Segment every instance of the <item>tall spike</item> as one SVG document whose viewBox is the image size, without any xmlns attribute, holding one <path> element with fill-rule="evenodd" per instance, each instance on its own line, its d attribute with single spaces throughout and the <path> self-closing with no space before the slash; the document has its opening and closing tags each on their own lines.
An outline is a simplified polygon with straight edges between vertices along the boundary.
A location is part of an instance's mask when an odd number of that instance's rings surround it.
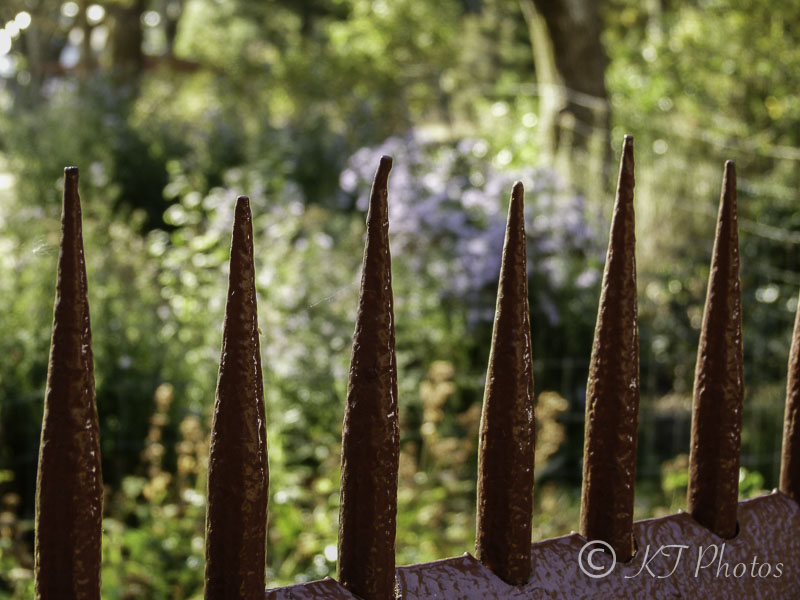
<svg viewBox="0 0 800 600">
<path fill-rule="evenodd" d="M 249 199 L 243 195 L 237 199 L 231 247 L 229 285 L 220 364 L 211 435 L 208 474 L 208 503 L 206 525 L 206 542 L 205 599 L 212 600 L 223 598 L 249 599 L 263 598 L 265 586 L 265 555 L 268 485 L 268 468 L 264 403 L 253 254 L 253 233 Z"/>
<path fill-rule="evenodd" d="M 395 343 L 387 194 L 388 177 L 392 164 L 391 157 L 383 156 L 373 182 L 367 219 L 367 237 L 363 260 L 361 289 L 355 331 L 343 428 L 340 513 L 338 551 L 338 579 L 349 591 L 365 600 L 387 600 L 394 597 L 395 581 L 395 545 L 399 440 Z"/>
<path fill-rule="evenodd" d="M 724 539 L 736 535 L 743 398 L 744 386 L 738 236 L 735 169 L 733 161 L 726 161 L 717 225 L 695 373 L 689 480 L 687 499 L 688 509 L 692 518 Z"/>
<path fill-rule="evenodd" d="M 38 468 L 35 546 L 35 595 L 37 599 L 83 598 L 91 600 L 100 598 L 100 577 L 103 492 L 89 312 L 77 167 L 67 167 L 65 173 L 62 218 L 62 237 L 59 257 L 53 323 Z"/>
<path fill-rule="evenodd" d="M 792 498 L 796 502 L 800 503 L 800 303 L 798 301 L 788 367 L 782 455 L 780 481 L 780 491 Z"/>
<path fill-rule="evenodd" d="M 528 298 L 526 237 L 524 224 L 523 185 L 518 181 L 513 188 L 509 209 L 497 298 L 495 318 L 481 421 L 479 450 L 476 553 L 479 560 L 507 583 L 517 585 L 526 583 L 530 577 L 534 450 L 535 438 L 531 344 Z"/>
<path fill-rule="evenodd" d="M 612 546 L 618 559 L 624 561 L 633 555 L 634 543 L 632 534 L 639 400 L 639 353 L 635 250 L 634 175 L 633 138 L 625 135 L 616 197 L 604 272 L 586 394 L 586 430 L 584 454 L 581 524 L 582 533 L 588 540 L 603 540 Z"/>
</svg>

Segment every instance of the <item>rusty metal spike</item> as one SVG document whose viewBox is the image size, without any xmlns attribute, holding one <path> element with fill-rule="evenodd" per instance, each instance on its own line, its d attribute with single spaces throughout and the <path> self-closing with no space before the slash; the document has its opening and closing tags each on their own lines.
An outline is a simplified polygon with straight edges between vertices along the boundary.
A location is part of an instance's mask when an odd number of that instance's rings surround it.
<svg viewBox="0 0 800 600">
<path fill-rule="evenodd" d="M 206 525 L 206 546 L 205 599 L 234 598 L 245 600 L 263 598 L 265 586 L 265 552 L 268 490 L 268 468 L 264 401 L 256 300 L 252 220 L 248 197 L 240 196 L 237 201 L 232 235 L 229 284 L 219 372 L 211 434 L 208 476 L 208 503 Z"/>
<path fill-rule="evenodd" d="M 395 545 L 399 440 L 395 338 L 388 224 L 387 182 L 393 159 L 383 155 L 373 182 L 367 219 L 367 237 L 363 260 L 361 289 L 355 329 L 343 428 L 340 514 L 338 548 L 338 579 L 349 591 L 365 600 L 388 600 L 395 597 Z"/>
<path fill-rule="evenodd" d="M 605 265 L 586 394 L 586 425 L 581 512 L 581 532 L 588 540 L 602 540 L 612 546 L 619 560 L 624 561 L 634 555 L 634 542 L 632 533 L 639 402 L 639 353 L 635 250 L 634 175 L 633 138 L 625 135 L 609 243 Z"/>
<path fill-rule="evenodd" d="M 717 225 L 695 373 L 689 480 L 687 499 L 689 513 L 698 522 L 724 539 L 736 535 L 743 398 L 744 388 L 738 236 L 735 169 L 732 161 L 726 161 Z"/>
<path fill-rule="evenodd" d="M 59 257 L 53 325 L 38 465 L 35 547 L 35 598 L 42 599 L 80 598 L 99 600 L 103 493 L 88 300 L 77 167 L 67 167 L 65 173 L 62 218 L 62 237 Z"/>
<path fill-rule="evenodd" d="M 800 302 L 798 302 L 788 365 L 787 384 L 780 482 L 780 491 L 792 498 L 796 502 L 800 503 Z"/>
<path fill-rule="evenodd" d="M 526 242 L 522 183 L 516 182 L 513 188 L 509 209 L 499 282 L 494 326 L 484 398 L 480 432 L 478 477 L 476 553 L 478 559 L 508 584 L 519 585 L 528 582 L 531 570 L 531 543 L 535 425 L 534 420 L 532 360 L 528 298 Z"/>
</svg>

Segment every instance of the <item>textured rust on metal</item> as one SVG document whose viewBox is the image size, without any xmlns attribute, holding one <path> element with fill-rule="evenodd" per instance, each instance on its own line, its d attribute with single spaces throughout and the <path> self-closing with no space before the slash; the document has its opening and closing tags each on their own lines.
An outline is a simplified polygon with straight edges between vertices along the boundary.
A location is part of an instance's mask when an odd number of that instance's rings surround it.
<svg viewBox="0 0 800 600">
<path fill-rule="evenodd" d="M 796 505 L 781 494 L 775 493 L 738 503 L 740 533 L 733 539 L 722 538 L 700 525 L 686 513 L 638 523 L 636 534 L 640 551 L 649 543 L 652 552 L 659 547 L 671 544 L 683 544 L 689 546 L 686 557 L 670 577 L 682 598 L 767 600 L 796 598 L 800 575 L 796 567 L 800 558 L 800 537 L 786 533 L 796 531 L 800 525 L 800 514 Z M 663 559 L 652 570 L 664 576 L 670 572 L 674 560 Z"/>
<path fill-rule="evenodd" d="M 518 588 L 503 581 L 469 553 L 462 556 L 422 564 L 401 567 L 397 568 L 397 577 L 403 600 L 459 599 L 476 598 L 504 598 L 513 597 Z"/>
<path fill-rule="evenodd" d="M 265 546 L 268 488 L 268 470 L 264 402 L 256 299 L 252 220 L 248 197 L 241 196 L 237 201 L 232 235 L 229 285 L 220 364 L 211 434 L 208 476 L 208 504 L 206 522 L 206 543 L 205 598 L 212 600 L 223 598 L 253 599 L 263 597 L 265 580 Z"/>
<path fill-rule="evenodd" d="M 332 578 L 326 578 L 326 579 L 309 583 L 290 586 L 266 591 L 266 600 L 360 600 Z"/>
<path fill-rule="evenodd" d="M 620 560 L 628 560 L 634 553 L 632 532 L 639 398 L 639 352 L 637 314 L 634 213 L 633 199 L 634 179 L 633 138 L 627 135 L 624 140 L 616 199 L 604 272 L 586 394 L 586 435 L 585 439 L 581 515 L 581 531 L 588 540 L 601 540 L 611 544 Z"/>
<path fill-rule="evenodd" d="M 394 569 L 399 441 L 395 339 L 389 236 L 387 185 L 393 159 L 383 155 L 373 183 L 367 219 L 367 237 L 363 261 L 360 298 L 355 330 L 343 427 L 340 513 L 338 551 L 338 579 L 349 591 L 365 600 L 386 600 L 394 597 L 395 583 Z"/>
<path fill-rule="evenodd" d="M 799 301 L 796 314 L 788 366 L 786 399 L 780 480 L 780 490 L 794 500 L 800 503 L 800 303 Z"/>
<path fill-rule="evenodd" d="M 800 579 L 800 571 L 795 567 L 800 556 L 800 537 L 785 534 L 800 528 L 800 510 L 796 504 L 781 494 L 771 494 L 739 503 L 741 532 L 733 540 L 725 540 L 710 532 L 685 513 L 633 523 L 633 532 L 638 550 L 632 561 L 615 563 L 610 555 L 599 553 L 592 558 L 592 563 L 600 568 L 595 572 L 589 568 L 585 553 L 582 564 L 588 572 L 603 577 L 591 578 L 580 567 L 579 557 L 587 540 L 577 533 L 532 544 L 532 576 L 526 585 L 510 587 L 469 555 L 396 569 L 403 600 L 510 600 L 595 598 L 599 599 L 644 598 L 656 600 L 680 598 L 703 600 L 771 600 L 796 598 Z"/>
<path fill-rule="evenodd" d="M 530 551 L 531 543 L 534 450 L 534 431 L 533 384 L 527 278 L 526 238 L 524 225 L 523 186 L 518 181 L 513 188 L 509 209 L 499 282 L 494 326 L 481 421 L 478 471 L 476 555 L 479 560 L 499 577 L 512 585 L 523 584 L 529 579 L 531 567 Z"/>
<path fill-rule="evenodd" d="M 725 168 L 714 246 L 695 374 L 690 456 L 690 477 L 687 497 L 688 511 L 698 522 L 723 538 L 732 538 L 736 533 L 743 395 L 744 390 L 739 259 L 735 171 L 733 162 L 727 161 Z"/>
<path fill-rule="evenodd" d="M 38 471 L 35 546 L 35 598 L 50 599 L 78 598 L 91 600 L 100 598 L 100 578 L 103 493 L 88 300 L 77 167 L 67 167 L 65 173 L 62 218 L 62 235 L 58 266 L 54 315 L 42 428 Z"/>
</svg>

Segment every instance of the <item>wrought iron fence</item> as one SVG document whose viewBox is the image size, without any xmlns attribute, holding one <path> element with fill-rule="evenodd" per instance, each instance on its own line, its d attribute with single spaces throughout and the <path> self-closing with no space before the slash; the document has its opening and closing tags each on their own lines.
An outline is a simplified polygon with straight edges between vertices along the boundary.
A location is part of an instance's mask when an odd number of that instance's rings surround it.
<svg viewBox="0 0 800 600">
<path fill-rule="evenodd" d="M 627 136 L 624 143 L 587 386 L 581 532 L 531 544 L 535 420 L 522 183 L 514 184 L 509 208 L 480 431 L 476 555 L 396 568 L 395 555 L 399 429 L 387 185 L 393 159 L 381 156 L 370 197 L 360 293 L 344 418 L 337 578 L 266 591 L 266 598 L 361 598 L 369 600 L 396 598 L 793 598 L 800 583 L 800 511 L 800 319 L 796 321 L 789 365 L 780 490 L 750 501 L 737 501 L 744 387 L 735 168 L 729 161 L 725 169 L 695 376 L 687 512 L 635 523 L 633 517 L 640 387 L 635 255 L 633 139 Z M 65 169 L 61 245 L 37 484 L 35 570 L 37 599 L 100 599 L 102 483 L 77 167 Z M 269 479 L 255 284 L 253 231 L 248 197 L 240 196 L 236 204 L 231 250 L 229 287 L 210 445 L 206 531 L 205 598 L 264 598 L 267 507 Z M 697 562 L 677 568 L 684 551 Z M 601 556 L 591 551 L 590 542 L 604 546 Z M 672 572 L 663 570 L 665 559 L 675 560 Z M 652 571 L 655 558 L 662 558 L 660 571 Z"/>
</svg>

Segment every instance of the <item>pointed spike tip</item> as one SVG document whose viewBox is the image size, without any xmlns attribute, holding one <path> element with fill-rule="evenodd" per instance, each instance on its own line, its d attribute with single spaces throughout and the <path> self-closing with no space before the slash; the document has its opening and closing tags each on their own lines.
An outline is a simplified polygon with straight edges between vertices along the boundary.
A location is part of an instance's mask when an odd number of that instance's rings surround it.
<svg viewBox="0 0 800 600">
<path fill-rule="evenodd" d="M 735 163 L 731 160 L 727 160 L 724 167 L 723 188 L 723 194 L 726 195 L 732 192 L 735 192 L 736 184 L 736 174 Z"/>
<path fill-rule="evenodd" d="M 623 168 L 627 171 L 628 169 L 632 170 L 633 158 L 634 145 L 634 141 L 633 136 L 626 134 L 623 139 L 622 155 L 621 159 Z"/>
<path fill-rule="evenodd" d="M 633 189 L 635 185 L 634 176 L 634 152 L 633 137 L 629 135 L 625 135 L 621 155 L 619 177 L 617 191 L 617 200 L 621 200 L 633 203 Z"/>
<path fill-rule="evenodd" d="M 737 220 L 735 171 L 732 161 L 726 161 L 713 250 L 695 372 L 687 497 L 688 511 L 695 520 L 722 538 L 731 538 L 736 534 L 738 508 L 744 378 L 742 339 L 740 267 Z"/>
<path fill-rule="evenodd" d="M 64 171 L 61 235 L 52 331 L 42 425 L 37 479 L 34 554 L 35 598 L 64 597 L 66 589 L 71 596 L 95 600 L 100 599 L 100 580 L 103 490 L 90 323 L 77 168 L 68 166 Z"/>
<path fill-rule="evenodd" d="M 622 157 L 623 165 L 633 160 L 634 142 L 632 135 L 625 135 L 624 138 L 622 152 Z"/>
<path fill-rule="evenodd" d="M 721 194 L 721 209 L 726 211 L 726 218 L 731 217 L 735 218 L 735 214 L 727 214 L 731 210 L 735 211 L 735 207 L 737 202 L 737 188 L 735 164 L 732 160 L 727 160 L 725 163 Z"/>
<path fill-rule="evenodd" d="M 373 187 L 376 188 L 385 188 L 388 184 L 388 177 L 393 165 L 393 159 L 387 155 L 382 155 L 380 159 L 379 165 L 374 178 Z"/>
<path fill-rule="evenodd" d="M 236 207 L 237 212 L 241 210 L 250 210 L 250 201 L 248 196 L 244 195 L 237 196 Z"/>
<path fill-rule="evenodd" d="M 622 152 L 618 184 L 591 357 L 586 394 L 586 424 L 581 511 L 581 533 L 590 540 L 602 540 L 611 545 L 620 560 L 628 560 L 634 553 L 633 523 L 637 449 L 638 415 L 640 399 L 638 319 L 636 287 L 633 138 L 625 135 Z M 615 457 L 613 464 L 602 459 L 609 456 Z"/>
<path fill-rule="evenodd" d="M 476 530 L 476 557 L 502 580 L 512 585 L 521 585 L 529 580 L 531 568 L 531 533 L 533 489 L 534 431 L 533 381 L 528 296 L 526 242 L 524 221 L 523 186 L 518 180 L 513 187 L 510 203 L 503 250 L 491 347 L 485 387 L 480 430 Z"/>
<path fill-rule="evenodd" d="M 253 261 L 253 232 L 248 196 L 237 196 L 231 241 L 229 279 L 217 389 L 213 411 L 207 482 L 205 598 L 254 598 L 262 596 L 265 584 L 265 549 L 269 476 L 264 399 L 257 312 L 256 276 Z"/>
<path fill-rule="evenodd" d="M 338 581 L 355 596 L 369 600 L 394 598 L 395 580 L 395 551 L 399 446 L 399 431 L 397 411 L 397 374 L 391 268 L 388 232 L 387 180 L 392 163 L 391 157 L 382 156 L 371 189 L 358 311 L 356 320 L 342 433 L 342 449 L 337 576 Z"/>
<path fill-rule="evenodd" d="M 513 186 L 510 200 L 507 227 L 507 231 L 511 228 L 517 228 L 521 227 L 524 233 L 524 188 L 522 182 L 516 181 Z"/>
</svg>

